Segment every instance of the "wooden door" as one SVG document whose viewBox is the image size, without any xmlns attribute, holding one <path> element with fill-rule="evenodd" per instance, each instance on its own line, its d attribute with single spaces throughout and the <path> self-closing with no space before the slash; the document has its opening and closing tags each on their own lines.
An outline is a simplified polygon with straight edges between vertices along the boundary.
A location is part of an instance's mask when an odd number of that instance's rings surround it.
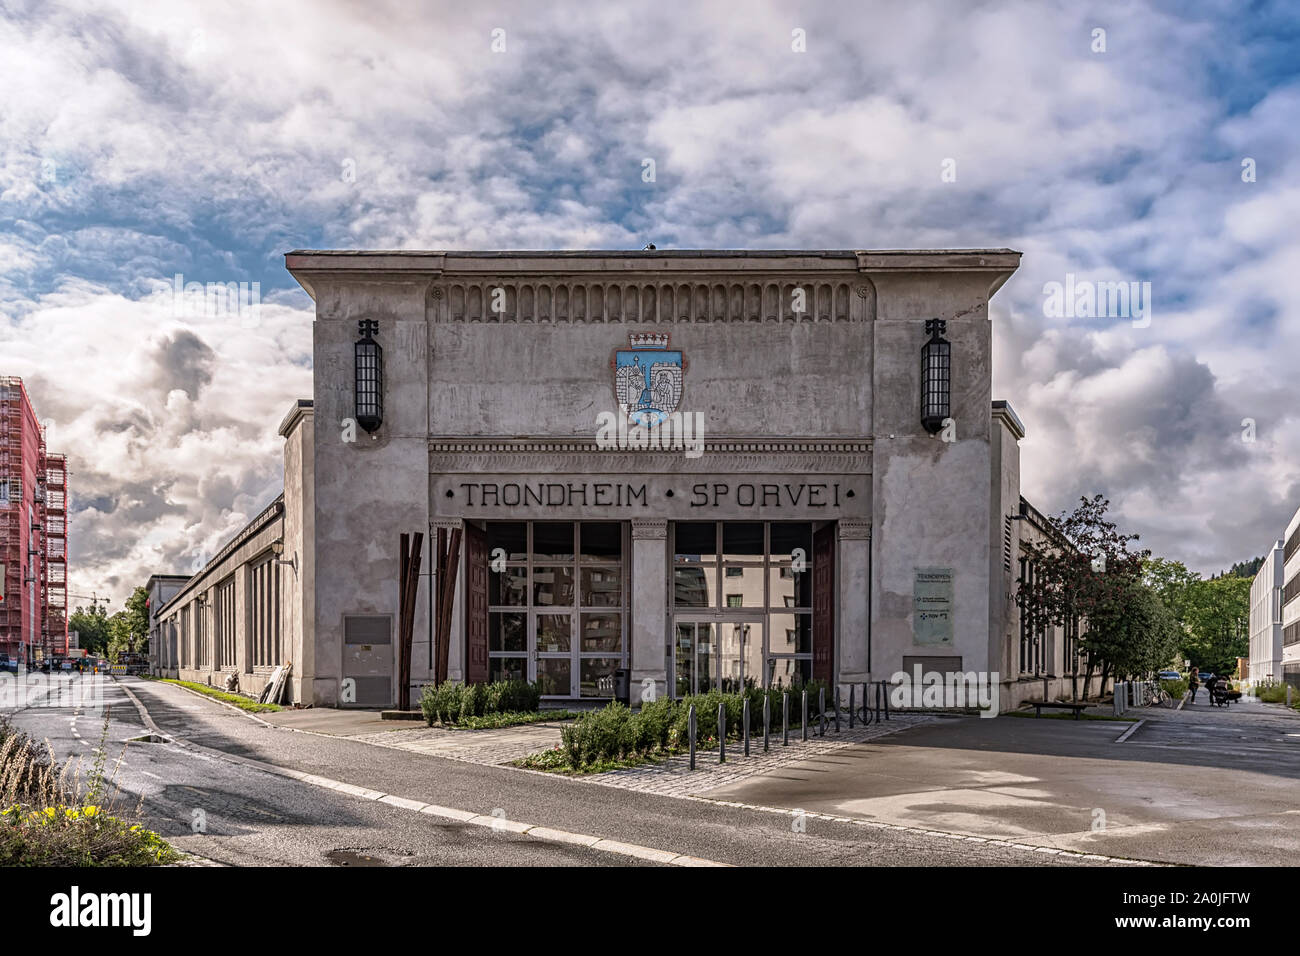
<svg viewBox="0 0 1300 956">
<path fill-rule="evenodd" d="M 835 557 L 836 525 L 830 524 L 815 533 L 813 543 L 813 678 L 832 684 L 834 677 L 835 623 L 834 615 L 835 603 Z"/>
<path fill-rule="evenodd" d="M 465 594 L 467 647 L 465 677 L 467 683 L 479 683 L 488 681 L 488 559 L 486 533 L 466 521 L 465 526 L 466 557 Z"/>
</svg>

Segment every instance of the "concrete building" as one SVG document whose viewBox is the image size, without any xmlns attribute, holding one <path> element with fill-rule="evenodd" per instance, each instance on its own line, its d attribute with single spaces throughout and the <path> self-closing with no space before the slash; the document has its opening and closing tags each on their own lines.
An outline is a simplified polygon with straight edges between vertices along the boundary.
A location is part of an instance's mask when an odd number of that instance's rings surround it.
<svg viewBox="0 0 1300 956">
<path fill-rule="evenodd" d="M 31 666 L 43 658 L 64 656 L 67 652 L 67 465 L 65 456 L 47 451 L 45 433 L 21 378 L 6 376 L 0 378 L 0 657 L 12 667 Z"/>
<path fill-rule="evenodd" d="M 1028 696 L 1063 693 L 1077 670 L 1076 634 L 1023 635 L 1015 600 L 1022 535 L 1050 533 L 1050 524 L 1020 497 L 1019 442 L 1025 431 L 1008 404 L 992 400 L 989 299 L 1019 266 L 1019 252 L 991 251 L 292 252 L 286 267 L 314 298 L 314 404 L 300 401 L 284 421 L 286 492 L 159 610 L 159 627 L 176 629 L 176 674 L 216 683 L 232 668 L 253 691 L 278 655 L 261 652 L 266 615 L 280 628 L 270 644 L 295 665 L 290 699 L 317 705 L 391 706 L 398 697 L 399 535 L 425 534 L 419 589 L 413 607 L 412 687 L 433 679 L 438 631 L 449 634 L 447 672 L 452 679 L 478 681 L 514 676 L 540 681 L 548 699 L 608 698 L 618 670 L 630 671 L 630 698 L 817 677 L 844 685 L 923 669 L 996 675 L 1004 707 Z M 439 531 L 458 546 L 441 562 L 435 554 Z M 279 613 L 266 604 L 270 579 Z"/>
<path fill-rule="evenodd" d="M 1293 686 L 1300 687 L 1300 509 L 1291 518 L 1285 532 L 1282 558 L 1283 570 L 1282 574 L 1283 586 L 1281 601 L 1282 657 L 1282 679 Z"/>
<path fill-rule="evenodd" d="M 1283 672 L 1283 645 L 1282 602 L 1284 586 L 1284 540 L 1278 540 L 1265 554 L 1263 563 L 1252 582 L 1249 601 L 1249 655 L 1246 671 L 1252 684 L 1268 684 L 1281 682 Z"/>
</svg>

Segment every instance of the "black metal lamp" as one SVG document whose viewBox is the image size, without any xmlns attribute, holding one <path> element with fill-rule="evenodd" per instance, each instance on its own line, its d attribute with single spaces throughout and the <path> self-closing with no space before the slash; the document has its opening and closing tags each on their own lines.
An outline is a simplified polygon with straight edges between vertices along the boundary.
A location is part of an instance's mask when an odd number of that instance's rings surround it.
<svg viewBox="0 0 1300 956">
<path fill-rule="evenodd" d="M 939 319 L 926 320 L 925 331 L 930 337 L 922 347 L 921 368 L 921 419 L 923 427 L 932 434 L 939 432 L 950 415 L 951 369 L 951 344 L 942 337 L 946 329 L 946 321 Z"/>
<path fill-rule="evenodd" d="M 375 432 L 382 425 L 383 413 L 383 371 L 382 348 L 372 337 L 380 330 L 378 320 L 360 320 L 358 324 L 361 339 L 355 343 L 355 416 L 358 424 L 369 433 Z"/>
</svg>

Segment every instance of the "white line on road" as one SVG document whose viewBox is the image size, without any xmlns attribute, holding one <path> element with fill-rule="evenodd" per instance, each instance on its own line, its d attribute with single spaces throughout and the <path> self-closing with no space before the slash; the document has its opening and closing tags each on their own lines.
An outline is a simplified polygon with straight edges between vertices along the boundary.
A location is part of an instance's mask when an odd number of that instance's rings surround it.
<svg viewBox="0 0 1300 956">
<path fill-rule="evenodd" d="M 1146 722 L 1146 718 L 1142 718 L 1130 726 L 1120 737 L 1115 740 L 1115 743 L 1123 743 L 1130 737 Z"/>
<path fill-rule="evenodd" d="M 581 845 L 601 852 L 678 866 L 731 866 L 724 863 L 659 849 L 510 820 L 500 817 L 438 806 L 365 788 L 205 747 L 172 737 L 172 741 L 180 748 L 195 751 L 205 751 L 213 757 L 359 798 L 385 803 L 401 809 L 472 825 L 484 826 L 494 831 L 519 833 L 542 841 L 573 845 Z M 135 706 L 143 722 L 155 733 L 162 734 L 143 704 L 128 686 L 120 685 Z"/>
</svg>

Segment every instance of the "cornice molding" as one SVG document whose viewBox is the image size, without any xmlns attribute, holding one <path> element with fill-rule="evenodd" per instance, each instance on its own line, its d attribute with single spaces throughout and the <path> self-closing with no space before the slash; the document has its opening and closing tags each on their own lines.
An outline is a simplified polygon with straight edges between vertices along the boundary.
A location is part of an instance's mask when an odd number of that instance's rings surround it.
<svg viewBox="0 0 1300 956">
<path fill-rule="evenodd" d="M 872 466 L 872 441 L 868 439 L 827 440 L 823 439 L 706 439 L 702 456 L 688 459 L 683 451 L 599 449 L 593 439 L 432 439 L 429 443 L 430 473 L 435 476 L 450 474 L 573 474 L 590 473 L 613 474 L 737 474 L 769 472 L 811 474 L 869 474 Z"/>
</svg>

